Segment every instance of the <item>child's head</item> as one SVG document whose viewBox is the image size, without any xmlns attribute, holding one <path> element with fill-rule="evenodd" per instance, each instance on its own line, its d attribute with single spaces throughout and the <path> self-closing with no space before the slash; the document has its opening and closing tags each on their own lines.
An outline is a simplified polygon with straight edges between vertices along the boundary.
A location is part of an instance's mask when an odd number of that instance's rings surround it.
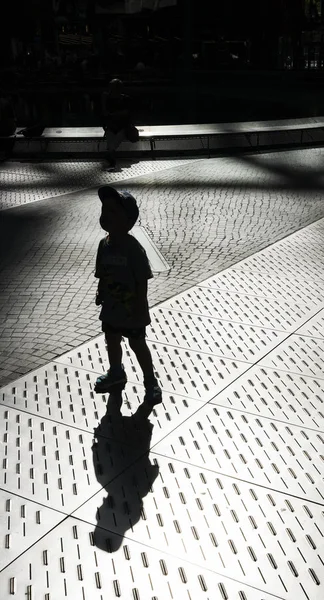
<svg viewBox="0 0 324 600">
<path fill-rule="evenodd" d="M 104 186 L 98 189 L 98 195 L 102 203 L 102 207 L 100 219 L 100 225 L 106 232 L 117 234 L 124 234 L 131 230 L 138 218 L 139 214 L 139 210 L 135 199 L 129 192 L 123 191 L 119 192 L 114 188 L 110 186 Z"/>
</svg>

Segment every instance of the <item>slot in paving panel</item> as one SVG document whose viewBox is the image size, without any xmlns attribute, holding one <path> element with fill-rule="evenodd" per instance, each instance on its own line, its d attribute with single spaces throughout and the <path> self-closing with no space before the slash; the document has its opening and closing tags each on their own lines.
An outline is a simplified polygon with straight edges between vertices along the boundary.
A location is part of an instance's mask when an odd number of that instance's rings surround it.
<svg viewBox="0 0 324 600">
<path fill-rule="evenodd" d="M 255 362 L 276 346 L 285 338 L 286 334 L 278 331 L 245 325 L 186 313 L 173 310 L 159 309 L 154 309 L 151 314 L 152 322 L 147 331 L 148 339 L 194 350 L 207 352 L 217 355 L 244 361 Z"/>
<path fill-rule="evenodd" d="M 324 432 L 324 380 L 311 377 L 307 377 L 287 372 L 258 366 L 254 366 L 245 374 L 210 401 L 211 403 L 282 421 Z"/>
<path fill-rule="evenodd" d="M 66 513 L 74 510 L 107 482 L 119 473 L 137 457 L 141 455 L 141 448 L 133 445 L 128 446 L 106 439 L 100 445 L 99 452 L 93 442 L 93 436 L 85 432 L 12 409 L 0 407 L 1 425 L 1 461 L 2 467 L 0 488 Z M 109 472 L 104 480 L 101 478 L 102 464 L 109 465 Z"/>
<path fill-rule="evenodd" d="M 324 284 L 316 281 L 306 281 L 302 279 L 290 279 L 286 277 L 281 277 L 275 276 L 261 272 L 254 272 L 236 268 L 231 268 L 200 283 L 200 287 L 210 287 L 236 293 L 252 294 L 258 296 L 267 296 L 278 297 L 288 302 L 292 299 L 296 302 L 304 304 L 309 303 L 319 305 L 324 304 Z"/>
<path fill-rule="evenodd" d="M 143 386 L 139 384 L 127 384 L 121 399 L 108 394 L 96 394 L 93 390 L 93 385 L 96 378 L 96 374 L 57 363 L 51 363 L 45 367 L 39 369 L 4 387 L 0 391 L 2 405 L 14 407 L 30 413 L 91 432 L 104 420 L 105 426 L 101 428 L 101 434 L 126 444 L 133 443 L 133 435 L 138 434 L 138 419 L 144 421 L 151 417 L 155 425 L 152 436 L 152 443 L 156 443 L 198 409 L 200 405 L 193 399 L 163 392 L 163 403 L 153 408 L 151 414 L 148 406 L 144 407 L 143 402 L 145 391 Z M 106 415 L 107 410 L 110 416 Z"/>
<path fill-rule="evenodd" d="M 242 294 L 231 293 L 216 289 L 196 287 L 179 295 L 175 298 L 163 303 L 162 308 L 188 312 L 258 326 L 287 331 L 293 331 L 318 311 L 318 306 L 313 304 L 298 304 L 277 298 L 249 296 Z"/>
<path fill-rule="evenodd" d="M 324 339 L 324 310 L 322 310 L 301 327 L 296 333 L 303 336 L 318 337 Z"/>
<path fill-rule="evenodd" d="M 74 519 L 70 517 L 11 565 L 2 574 L 2 600 L 27 597 L 38 599 L 52 599 L 73 598 L 73 600 L 104 600 L 118 597 L 124 600 L 214 600 L 273 600 L 273 595 L 245 585 L 167 554 L 125 539 L 119 552 L 109 553 L 109 541 L 116 536 L 110 533 L 105 552 L 99 549 L 95 544 L 92 526 Z M 312 600 L 320 600 L 319 596 L 314 595 Z"/>
<path fill-rule="evenodd" d="M 142 459 L 137 462 L 135 474 L 133 466 L 112 482 L 106 490 L 102 490 L 75 512 L 74 516 L 95 525 L 95 539 L 100 546 L 105 546 L 108 537 L 110 546 L 117 539 L 110 537 L 110 532 L 118 533 L 125 532 L 126 538 L 175 555 L 203 567 L 286 598 L 320 598 L 323 593 L 324 559 L 324 512 L 321 506 L 231 478 L 218 476 L 209 471 L 152 454 L 151 458 L 159 472 L 148 494 L 141 500 L 141 488 L 137 474 L 147 471 Z"/>
<path fill-rule="evenodd" d="M 324 378 L 324 340 L 318 338 L 304 337 L 297 335 L 293 335 L 283 342 L 274 350 L 261 360 L 261 364 L 269 367 L 293 372 L 315 377 Z"/>
<path fill-rule="evenodd" d="M 203 401 L 208 401 L 219 391 L 225 387 L 242 373 L 249 368 L 249 363 L 215 356 L 205 353 L 200 353 L 159 343 L 149 342 L 149 346 L 151 351 L 154 367 L 163 390 L 171 394 L 179 394 Z M 103 358 L 106 354 L 104 338 L 102 337 L 62 356 L 56 362 L 72 365 L 78 368 L 83 368 L 94 371 L 100 374 L 106 371 L 107 367 Z M 123 341 L 123 362 L 129 382 L 142 383 L 143 375 L 134 354 Z"/>
<path fill-rule="evenodd" d="M 154 452 L 193 464 L 202 466 L 217 472 L 265 486 L 324 504 L 324 433 L 305 429 L 249 414 L 216 406 L 206 405 L 196 414 L 153 448 Z"/>
<path fill-rule="evenodd" d="M 0 571 L 5 567 L 50 530 L 63 520 L 64 516 L 60 513 L 19 496 L 0 489 L 0 537 L 1 541 L 0 564 Z"/>
</svg>

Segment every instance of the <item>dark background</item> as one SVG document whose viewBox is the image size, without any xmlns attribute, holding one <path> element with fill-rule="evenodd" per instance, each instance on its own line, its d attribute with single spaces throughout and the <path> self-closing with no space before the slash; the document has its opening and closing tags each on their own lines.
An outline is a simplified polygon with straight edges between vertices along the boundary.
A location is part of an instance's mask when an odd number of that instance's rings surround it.
<svg viewBox="0 0 324 600">
<path fill-rule="evenodd" d="M 120 77 L 125 83 L 127 92 L 133 97 L 134 119 L 137 124 L 195 123 L 306 117 L 321 115 L 324 98 L 324 46 L 323 42 L 324 0 L 118 0 L 10 0 L 2 7 L 0 49 L 1 95 L 11 99 L 20 127 L 42 121 L 48 126 L 88 126 L 101 125 L 101 95 L 111 77 Z"/>
</svg>

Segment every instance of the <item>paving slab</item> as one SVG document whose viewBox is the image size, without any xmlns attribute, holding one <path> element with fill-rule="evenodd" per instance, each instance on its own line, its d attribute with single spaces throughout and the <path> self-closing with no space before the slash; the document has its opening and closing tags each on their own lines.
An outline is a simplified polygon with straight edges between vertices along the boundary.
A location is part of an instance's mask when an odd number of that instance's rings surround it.
<svg viewBox="0 0 324 600">
<path fill-rule="evenodd" d="M 264 590 L 271 590 L 272 594 L 289 599 L 295 594 L 298 599 L 303 597 L 302 586 L 309 598 L 319 597 L 319 584 L 323 570 L 323 552 L 322 533 L 324 525 L 323 507 L 256 485 L 214 473 L 207 469 L 151 453 L 151 461 L 159 472 L 146 496 L 141 498 L 138 474 L 145 469 L 144 460 L 139 461 L 75 512 L 74 516 L 94 526 L 94 535 L 98 546 L 104 549 L 105 538 L 109 536 L 112 544 L 115 540 L 111 533 L 125 535 L 124 543 L 134 540 L 148 547 L 148 554 L 152 548 L 172 554 L 176 564 L 181 558 L 218 574 Z"/>
<path fill-rule="evenodd" d="M 10 564 L 14 560 L 66 518 L 61 513 L 37 503 L 26 499 L 25 497 L 0 489 L 0 501 L 1 505 L 0 520 L 1 538 L 0 571 Z"/>
<path fill-rule="evenodd" d="M 93 389 L 97 374 L 84 369 L 53 362 L 2 388 L 0 394 L 0 401 L 3 406 L 15 408 L 27 413 L 91 433 L 97 429 L 101 436 L 128 444 L 133 441 L 133 436 L 141 436 L 141 425 L 151 412 L 155 425 L 150 438 L 150 443 L 155 443 L 164 437 L 168 431 L 172 430 L 200 408 L 201 404 L 192 398 L 165 392 L 162 404 L 149 410 L 141 408 L 144 396 L 144 388 L 141 384 L 129 382 L 123 394 L 124 402 L 117 398 L 112 397 L 107 411 L 107 394 L 95 394 Z"/>
<path fill-rule="evenodd" d="M 73 598 L 73 600 L 100 600 L 117 597 L 137 600 L 176 598 L 182 600 L 193 598 L 200 600 L 223 600 L 229 598 L 236 600 L 272 600 L 275 596 L 259 589 L 220 575 L 169 554 L 126 539 L 118 553 L 111 554 L 111 548 L 121 545 L 121 538 L 112 533 L 107 534 L 103 529 L 102 534 L 94 536 L 93 526 L 73 518 L 68 518 L 64 523 L 37 543 L 27 554 L 23 555 L 5 571 L 6 578 L 3 582 L 3 598 L 7 600 L 25 595 L 40 598 L 53 595 L 54 598 Z M 313 595 L 314 600 L 320 600 L 314 583 L 310 588 L 316 590 L 317 595 Z M 100 546 L 104 546 L 105 550 L 100 550 Z"/>
</svg>

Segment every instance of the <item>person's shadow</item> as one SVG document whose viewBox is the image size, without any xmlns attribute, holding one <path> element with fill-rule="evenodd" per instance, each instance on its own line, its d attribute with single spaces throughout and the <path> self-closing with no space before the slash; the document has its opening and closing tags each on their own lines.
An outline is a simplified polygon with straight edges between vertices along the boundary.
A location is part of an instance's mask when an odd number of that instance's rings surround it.
<svg viewBox="0 0 324 600">
<path fill-rule="evenodd" d="M 141 517 L 145 518 L 143 506 L 143 498 L 148 494 L 159 472 L 159 466 L 151 463 L 149 457 L 149 451 L 153 428 L 149 418 L 153 408 L 144 402 L 132 416 L 122 416 L 121 409 L 123 400 L 121 393 L 116 392 L 109 395 L 107 410 L 100 423 L 94 432 L 94 442 L 92 447 L 94 469 L 98 482 L 105 487 L 101 492 L 108 492 L 96 514 L 97 523 L 94 533 L 94 544 L 99 548 L 108 552 L 116 552 L 122 544 L 124 535 L 128 529 L 132 529 Z M 123 445 L 113 442 L 112 437 Z"/>
</svg>

